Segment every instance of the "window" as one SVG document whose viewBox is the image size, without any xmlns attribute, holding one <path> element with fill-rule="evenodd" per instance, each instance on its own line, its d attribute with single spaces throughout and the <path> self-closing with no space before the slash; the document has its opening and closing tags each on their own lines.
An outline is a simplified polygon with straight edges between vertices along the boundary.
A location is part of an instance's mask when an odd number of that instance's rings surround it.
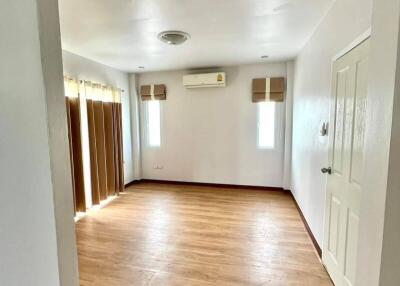
<svg viewBox="0 0 400 286">
<path fill-rule="evenodd" d="M 258 136 L 257 140 L 258 148 L 269 149 L 274 148 L 275 142 L 275 102 L 262 102 L 258 104 Z"/>
<path fill-rule="evenodd" d="M 160 129 L 161 125 L 160 120 L 160 101 L 156 100 L 146 101 L 147 113 L 147 141 L 149 146 L 155 147 L 159 147 L 161 142 Z"/>
</svg>

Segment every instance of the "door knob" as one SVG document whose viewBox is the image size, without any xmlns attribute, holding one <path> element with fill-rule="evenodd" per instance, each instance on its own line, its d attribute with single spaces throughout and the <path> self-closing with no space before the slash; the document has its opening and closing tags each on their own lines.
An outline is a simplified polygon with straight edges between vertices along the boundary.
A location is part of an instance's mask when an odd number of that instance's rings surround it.
<svg viewBox="0 0 400 286">
<path fill-rule="evenodd" d="M 322 173 L 326 174 L 326 173 L 330 175 L 331 173 L 332 175 L 332 171 L 331 167 L 327 167 L 329 168 L 322 168 L 321 171 Z"/>
</svg>

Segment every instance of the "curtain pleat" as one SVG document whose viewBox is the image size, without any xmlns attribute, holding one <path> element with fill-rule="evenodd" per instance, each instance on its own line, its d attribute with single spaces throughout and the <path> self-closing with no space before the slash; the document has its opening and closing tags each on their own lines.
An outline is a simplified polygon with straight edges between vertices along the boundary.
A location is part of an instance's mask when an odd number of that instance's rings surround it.
<svg viewBox="0 0 400 286">
<path fill-rule="evenodd" d="M 113 112 L 113 104 L 110 102 L 103 102 L 104 116 L 104 124 L 105 136 L 106 154 L 107 176 L 107 185 L 108 195 L 111 196 L 116 193 L 115 180 L 116 167 L 114 163 L 114 132 L 113 125 L 114 127 Z"/>
<path fill-rule="evenodd" d="M 95 124 L 96 150 L 98 166 L 98 176 L 99 186 L 100 200 L 106 200 L 108 195 L 107 180 L 107 175 L 106 152 L 104 124 L 104 119 L 103 102 L 99 101 L 93 101 L 94 112 Z"/>
<path fill-rule="evenodd" d="M 91 177 L 92 197 L 92 202 L 95 206 L 100 203 L 100 191 L 99 182 L 98 165 L 97 154 L 96 139 L 95 122 L 93 102 L 92 100 L 88 99 L 87 102 L 88 127 L 89 134 L 90 162 Z"/>
<path fill-rule="evenodd" d="M 70 107 L 69 100 L 66 96 L 65 100 L 66 104 L 67 122 L 68 138 L 69 144 L 70 164 L 73 193 L 74 211 L 74 216 L 76 213 L 76 207 L 75 188 L 74 169 L 74 162 L 73 158 L 72 145 L 71 126 Z"/>
<path fill-rule="evenodd" d="M 122 140 L 122 131 L 121 108 L 121 103 L 115 102 L 117 103 L 113 103 L 113 109 L 114 131 L 114 155 L 115 175 L 115 179 L 116 193 L 122 192 L 124 189 L 123 155 Z"/>
<path fill-rule="evenodd" d="M 75 207 L 75 212 L 85 212 L 86 210 L 84 183 L 82 150 L 81 139 L 80 107 L 79 97 L 66 97 L 67 104 L 66 105 L 68 118 L 70 146 L 71 164 L 74 197 Z"/>
<path fill-rule="evenodd" d="M 118 157 L 119 177 L 119 190 L 120 192 L 124 191 L 124 168 L 123 150 L 122 129 L 122 107 L 121 103 L 116 103 L 117 109 L 116 107 L 117 113 L 117 117 L 116 121 L 117 127 L 117 131 L 118 151 Z"/>
<path fill-rule="evenodd" d="M 114 151 L 114 156 L 115 176 L 115 186 L 116 194 L 118 195 L 120 191 L 120 185 L 119 179 L 120 173 L 118 155 L 119 155 L 119 151 L 118 130 L 118 126 L 117 119 L 118 115 L 116 103 L 112 103 L 113 124 L 113 131 Z"/>
</svg>

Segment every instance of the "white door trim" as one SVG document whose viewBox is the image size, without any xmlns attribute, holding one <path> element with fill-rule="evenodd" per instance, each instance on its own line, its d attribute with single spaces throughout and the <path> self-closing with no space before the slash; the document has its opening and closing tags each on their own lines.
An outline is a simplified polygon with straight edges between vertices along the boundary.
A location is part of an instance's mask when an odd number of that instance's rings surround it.
<svg viewBox="0 0 400 286">
<path fill-rule="evenodd" d="M 360 45 L 360 44 L 371 36 L 371 27 L 370 27 L 347 46 L 343 49 L 341 50 L 333 57 L 332 62 L 332 63 L 336 61 L 351 51 L 351 50 Z"/>
</svg>

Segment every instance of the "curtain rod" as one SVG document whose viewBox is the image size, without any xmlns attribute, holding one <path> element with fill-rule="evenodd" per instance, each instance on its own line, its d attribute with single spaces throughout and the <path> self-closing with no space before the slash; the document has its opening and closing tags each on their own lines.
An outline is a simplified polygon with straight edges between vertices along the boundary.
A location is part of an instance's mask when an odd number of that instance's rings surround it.
<svg viewBox="0 0 400 286">
<path fill-rule="evenodd" d="M 83 80 L 79 80 L 80 83 L 84 83 L 84 81 Z M 121 92 L 125 92 L 125 90 L 121 89 Z"/>
</svg>

